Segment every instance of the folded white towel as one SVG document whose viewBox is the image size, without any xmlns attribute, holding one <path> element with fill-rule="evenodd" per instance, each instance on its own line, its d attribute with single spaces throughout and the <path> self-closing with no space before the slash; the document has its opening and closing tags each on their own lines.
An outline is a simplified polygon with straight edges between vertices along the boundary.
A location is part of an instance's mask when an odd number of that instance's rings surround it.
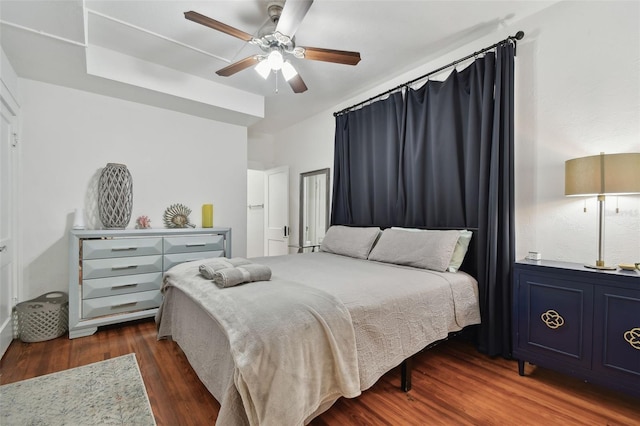
<svg viewBox="0 0 640 426">
<path fill-rule="evenodd" d="M 238 266 L 251 264 L 251 262 L 246 259 L 242 258 L 232 258 L 230 259 L 222 257 L 223 258 L 214 258 L 203 260 L 201 265 L 199 267 L 199 271 L 202 276 L 207 279 L 212 280 L 214 279 L 214 275 L 217 270 L 228 268 L 233 268 Z"/>
<path fill-rule="evenodd" d="M 247 264 L 237 267 L 220 269 L 215 272 L 213 280 L 216 285 L 222 288 L 231 287 L 243 283 L 261 281 L 269 281 L 272 273 L 270 268 L 264 265 L 254 264 Z"/>
</svg>

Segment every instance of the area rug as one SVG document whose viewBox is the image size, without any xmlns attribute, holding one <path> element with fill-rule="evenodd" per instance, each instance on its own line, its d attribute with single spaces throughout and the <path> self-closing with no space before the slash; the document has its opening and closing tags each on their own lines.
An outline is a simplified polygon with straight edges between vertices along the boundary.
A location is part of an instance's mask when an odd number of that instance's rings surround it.
<svg viewBox="0 0 640 426">
<path fill-rule="evenodd" d="M 0 386 L 0 424 L 6 425 L 156 425 L 142 377 L 134 353 L 107 360 L 6 385 Z"/>
</svg>

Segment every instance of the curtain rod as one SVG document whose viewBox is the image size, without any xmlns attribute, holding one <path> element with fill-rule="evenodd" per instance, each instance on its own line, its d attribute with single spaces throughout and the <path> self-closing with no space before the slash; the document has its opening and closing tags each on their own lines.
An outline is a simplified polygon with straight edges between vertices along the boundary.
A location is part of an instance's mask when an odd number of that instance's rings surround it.
<svg viewBox="0 0 640 426">
<path fill-rule="evenodd" d="M 510 36 L 503 40 L 490 46 L 486 47 L 463 58 L 454 61 L 446 65 L 400 85 L 392 89 L 386 91 L 361 102 L 334 113 L 333 112 L 334 118 L 338 116 L 374 100 L 397 91 L 414 83 L 446 69 L 455 66 L 459 63 L 479 55 L 511 41 L 517 44 L 517 40 L 521 40 L 525 35 L 523 31 L 518 31 L 514 36 Z"/>
</svg>

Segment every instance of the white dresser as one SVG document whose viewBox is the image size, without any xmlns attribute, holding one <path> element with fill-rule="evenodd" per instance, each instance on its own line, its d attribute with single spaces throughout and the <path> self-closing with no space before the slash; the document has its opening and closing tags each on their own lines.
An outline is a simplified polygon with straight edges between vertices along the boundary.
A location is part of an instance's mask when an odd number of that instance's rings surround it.
<svg viewBox="0 0 640 426">
<path fill-rule="evenodd" d="M 197 229 L 74 230 L 70 232 L 69 275 L 69 337 L 73 338 L 91 335 L 101 326 L 154 316 L 162 302 L 161 288 L 163 273 L 173 266 L 184 262 L 214 257 L 231 257 L 231 228 L 203 228 Z"/>
</svg>

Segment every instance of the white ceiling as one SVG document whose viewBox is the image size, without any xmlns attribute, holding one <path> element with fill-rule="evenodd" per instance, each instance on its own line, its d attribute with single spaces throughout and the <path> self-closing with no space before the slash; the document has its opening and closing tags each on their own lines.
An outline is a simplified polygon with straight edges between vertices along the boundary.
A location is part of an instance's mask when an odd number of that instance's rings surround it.
<svg viewBox="0 0 640 426">
<path fill-rule="evenodd" d="M 547 7 L 557 1 L 430 1 L 315 0 L 295 35 L 296 45 L 355 51 L 361 52 L 362 61 L 356 66 L 297 59 L 292 60 L 309 89 L 301 94 L 294 94 L 281 76 L 276 94 L 274 75 L 265 81 L 252 70 L 247 69 L 229 77 L 216 76 L 215 71 L 245 57 L 261 52 L 258 47 L 185 19 L 183 12 L 193 10 L 254 35 L 267 20 L 267 0 L 205 1 L 160 0 L 122 1 L 24 1 L 0 0 L 1 38 L 2 46 L 19 76 L 127 98 L 126 88 L 113 89 L 97 78 L 86 79 L 83 44 L 94 45 L 265 97 L 265 118 L 251 125 L 251 131 L 270 133 L 338 104 L 444 53 Z"/>
</svg>

